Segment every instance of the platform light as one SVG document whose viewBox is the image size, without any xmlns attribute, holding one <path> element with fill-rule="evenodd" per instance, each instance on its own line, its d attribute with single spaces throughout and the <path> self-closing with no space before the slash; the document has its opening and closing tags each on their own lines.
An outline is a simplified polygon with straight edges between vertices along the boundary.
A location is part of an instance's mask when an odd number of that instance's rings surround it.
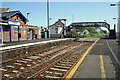
<svg viewBox="0 0 120 80">
<path fill-rule="evenodd" d="M 28 20 L 28 15 L 31 13 L 27 13 L 27 18 Z"/>
<path fill-rule="evenodd" d="M 120 18 L 120 2 L 119 0 L 118 4 L 110 4 L 110 6 L 114 6 L 118 5 L 118 14 L 119 18 L 112 18 L 114 19 L 118 19 L 118 25 L 119 29 L 118 27 L 119 31 L 120 32 L 120 22 L 119 24 Z M 118 45 L 120 45 L 120 34 L 119 32 L 118 37 Z"/>
<path fill-rule="evenodd" d="M 117 18 L 112 18 L 115 19 Z"/>
<path fill-rule="evenodd" d="M 116 6 L 116 4 L 110 4 L 110 6 Z"/>
</svg>

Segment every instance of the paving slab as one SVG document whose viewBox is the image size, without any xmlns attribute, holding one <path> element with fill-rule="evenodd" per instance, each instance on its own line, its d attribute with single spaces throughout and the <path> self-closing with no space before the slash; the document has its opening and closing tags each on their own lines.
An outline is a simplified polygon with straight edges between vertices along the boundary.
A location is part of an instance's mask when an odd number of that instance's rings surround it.
<svg viewBox="0 0 120 80">
<path fill-rule="evenodd" d="M 81 78 L 89 79 L 87 78 L 97 79 L 95 78 L 100 79 L 104 77 L 101 75 L 105 75 L 105 77 L 109 79 L 113 79 L 115 80 L 116 78 L 116 74 L 117 76 L 116 71 L 116 64 L 115 66 L 116 62 L 114 65 L 115 60 L 113 58 L 110 50 L 108 46 L 107 47 L 106 39 L 100 39 L 94 46 L 90 52 L 87 56 L 85 60 L 83 62 L 79 67 L 75 73 L 73 77 L 74 78 L 79 78 L 83 79 Z M 109 44 L 113 47 L 113 44 L 116 48 L 117 47 L 116 42 L 112 41 L 115 43 Z M 119 50 L 115 48 L 113 48 L 115 52 L 118 52 L 115 50 Z M 102 60 L 101 61 L 100 56 L 102 56 Z M 100 63 L 103 62 L 103 65 Z M 102 72 L 104 71 L 105 73 Z"/>
<path fill-rule="evenodd" d="M 88 55 L 86 59 L 83 64 L 79 67 L 75 75 L 74 74 L 74 78 L 100 78 L 101 76 L 100 69 L 100 65 L 99 56 L 93 55 Z M 94 65 L 94 66 L 93 67 L 93 65 Z"/>
</svg>

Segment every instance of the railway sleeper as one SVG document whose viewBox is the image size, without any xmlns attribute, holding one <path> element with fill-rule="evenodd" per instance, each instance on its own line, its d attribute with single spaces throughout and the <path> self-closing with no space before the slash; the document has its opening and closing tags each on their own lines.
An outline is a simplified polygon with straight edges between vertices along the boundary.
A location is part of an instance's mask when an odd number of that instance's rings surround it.
<svg viewBox="0 0 120 80">
<path fill-rule="evenodd" d="M 12 65 L 8 64 L 10 65 L 4 65 L 3 68 L 4 69 L 8 70 L 11 69 L 15 68 L 17 65 L 11 64 Z"/>
<path fill-rule="evenodd" d="M 18 73 L 18 71 L 16 70 L 11 71 L 14 73 Z"/>
<path fill-rule="evenodd" d="M 60 77 L 52 76 L 46 75 L 45 78 L 52 78 L 57 79 L 62 77 Z"/>
<path fill-rule="evenodd" d="M 69 64 L 62 64 L 58 63 L 57 65 L 62 66 L 71 67 L 73 65 Z"/>
<path fill-rule="evenodd" d="M 28 64 L 26 66 L 30 67 L 32 65 Z"/>
<path fill-rule="evenodd" d="M 36 62 L 32 62 L 32 64 L 36 64 Z"/>
<path fill-rule="evenodd" d="M 44 76 L 48 75 L 51 76 L 62 77 L 64 75 L 62 74 L 56 74 L 53 72 L 51 73 L 44 73 Z"/>
<path fill-rule="evenodd" d="M 20 67 L 21 70 L 26 69 L 24 67 Z"/>
<path fill-rule="evenodd" d="M 8 74 L 5 74 L 2 76 L 7 78 L 11 76 Z"/>
<path fill-rule="evenodd" d="M 54 68 L 50 68 L 50 70 L 60 71 L 64 72 L 68 71 L 66 69 Z"/>
<path fill-rule="evenodd" d="M 14 72 L 10 72 L 9 74 L 5 74 L 4 73 L 3 78 L 7 78 L 6 77 L 9 79 L 10 78 L 19 78 L 20 73 L 19 75 L 17 71 L 12 71 Z M 6 76 L 7 75 L 9 76 Z"/>
<path fill-rule="evenodd" d="M 66 62 L 62 62 L 61 60 L 60 64 L 69 64 L 73 65 L 75 63 L 68 62 L 64 61 Z"/>
<path fill-rule="evenodd" d="M 0 67 L 0 72 L 3 71 L 7 71 L 7 69 L 1 68 Z"/>
<path fill-rule="evenodd" d="M 63 66 L 56 65 L 53 67 L 57 68 L 62 69 L 69 69 L 70 67 Z"/>
<path fill-rule="evenodd" d="M 40 57 L 38 56 L 32 56 L 28 58 L 32 59 L 36 59 Z"/>
<path fill-rule="evenodd" d="M 17 60 L 17 62 L 26 63 L 27 63 L 27 61 L 21 60 Z"/>
<path fill-rule="evenodd" d="M 13 63 L 16 65 L 23 65 L 21 63 L 15 62 L 17 63 Z"/>
<path fill-rule="evenodd" d="M 29 58 L 30 59 L 23 58 L 22 60 L 29 61 L 33 61 Z"/>
<path fill-rule="evenodd" d="M 45 73 L 48 73 L 58 75 L 63 75 L 63 73 L 52 71 L 45 71 Z"/>
</svg>

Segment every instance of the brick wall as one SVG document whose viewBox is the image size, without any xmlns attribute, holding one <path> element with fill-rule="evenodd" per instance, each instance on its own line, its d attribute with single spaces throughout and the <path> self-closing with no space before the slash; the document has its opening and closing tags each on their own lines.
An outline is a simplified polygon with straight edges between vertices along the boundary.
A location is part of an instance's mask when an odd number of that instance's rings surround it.
<svg viewBox="0 0 120 80">
<path fill-rule="evenodd" d="M 4 31 L 3 34 L 3 38 L 4 42 L 8 42 L 10 38 L 9 35 L 9 31 Z"/>
<path fill-rule="evenodd" d="M 20 40 L 27 40 L 27 33 L 26 28 L 27 30 L 26 24 L 27 23 L 23 21 L 25 20 L 21 19 L 23 18 L 18 15 L 16 15 L 11 18 L 7 20 L 18 21 L 19 21 L 21 25 L 20 27 L 22 31 L 21 30 L 21 34 L 20 32 L 21 36 Z M 12 28 L 12 41 L 17 41 L 18 39 L 18 31 L 15 30 L 18 30 L 18 26 L 7 26 Z M 10 29 L 9 31 L 5 31 L 3 32 L 4 42 L 9 42 L 10 40 Z"/>
<path fill-rule="evenodd" d="M 26 25 L 26 21 L 22 20 L 24 19 L 18 15 L 16 15 L 9 19 L 10 20 L 15 21 L 19 21 L 21 25 L 20 27 L 21 31 L 20 30 L 21 38 L 19 38 L 21 40 L 27 40 L 28 29 L 31 28 L 34 30 L 35 30 L 35 35 L 36 33 L 38 37 L 38 27 L 36 26 Z M 7 26 L 12 28 L 12 41 L 18 41 L 18 36 L 18 31 L 15 30 L 18 30 L 18 26 Z M 9 42 L 10 40 L 10 32 L 8 31 L 4 31 L 3 35 L 4 37 L 4 42 Z"/>
</svg>

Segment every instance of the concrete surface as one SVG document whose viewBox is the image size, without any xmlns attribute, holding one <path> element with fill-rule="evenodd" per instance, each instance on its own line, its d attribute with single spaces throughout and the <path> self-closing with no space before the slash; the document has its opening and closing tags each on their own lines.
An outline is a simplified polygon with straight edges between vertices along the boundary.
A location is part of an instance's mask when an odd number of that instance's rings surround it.
<svg viewBox="0 0 120 80">
<path fill-rule="evenodd" d="M 73 78 L 88 79 L 101 79 L 102 77 L 102 73 L 103 75 L 101 67 L 102 65 L 100 63 L 101 59 L 100 61 L 100 55 L 102 55 L 103 59 L 104 69 L 106 77 L 106 78 L 112 80 L 110 79 L 114 80 L 118 79 L 119 80 L 118 77 L 119 73 L 118 75 L 119 71 L 118 64 L 112 54 L 112 53 L 109 48 L 106 42 L 107 41 L 115 55 L 118 57 L 119 56 L 118 51 L 119 53 L 118 45 L 116 41 L 117 40 L 104 39 L 100 39 L 95 45 L 92 50 L 91 50 L 89 54 L 83 62 L 81 66 L 78 69 L 74 75 Z"/>
</svg>

